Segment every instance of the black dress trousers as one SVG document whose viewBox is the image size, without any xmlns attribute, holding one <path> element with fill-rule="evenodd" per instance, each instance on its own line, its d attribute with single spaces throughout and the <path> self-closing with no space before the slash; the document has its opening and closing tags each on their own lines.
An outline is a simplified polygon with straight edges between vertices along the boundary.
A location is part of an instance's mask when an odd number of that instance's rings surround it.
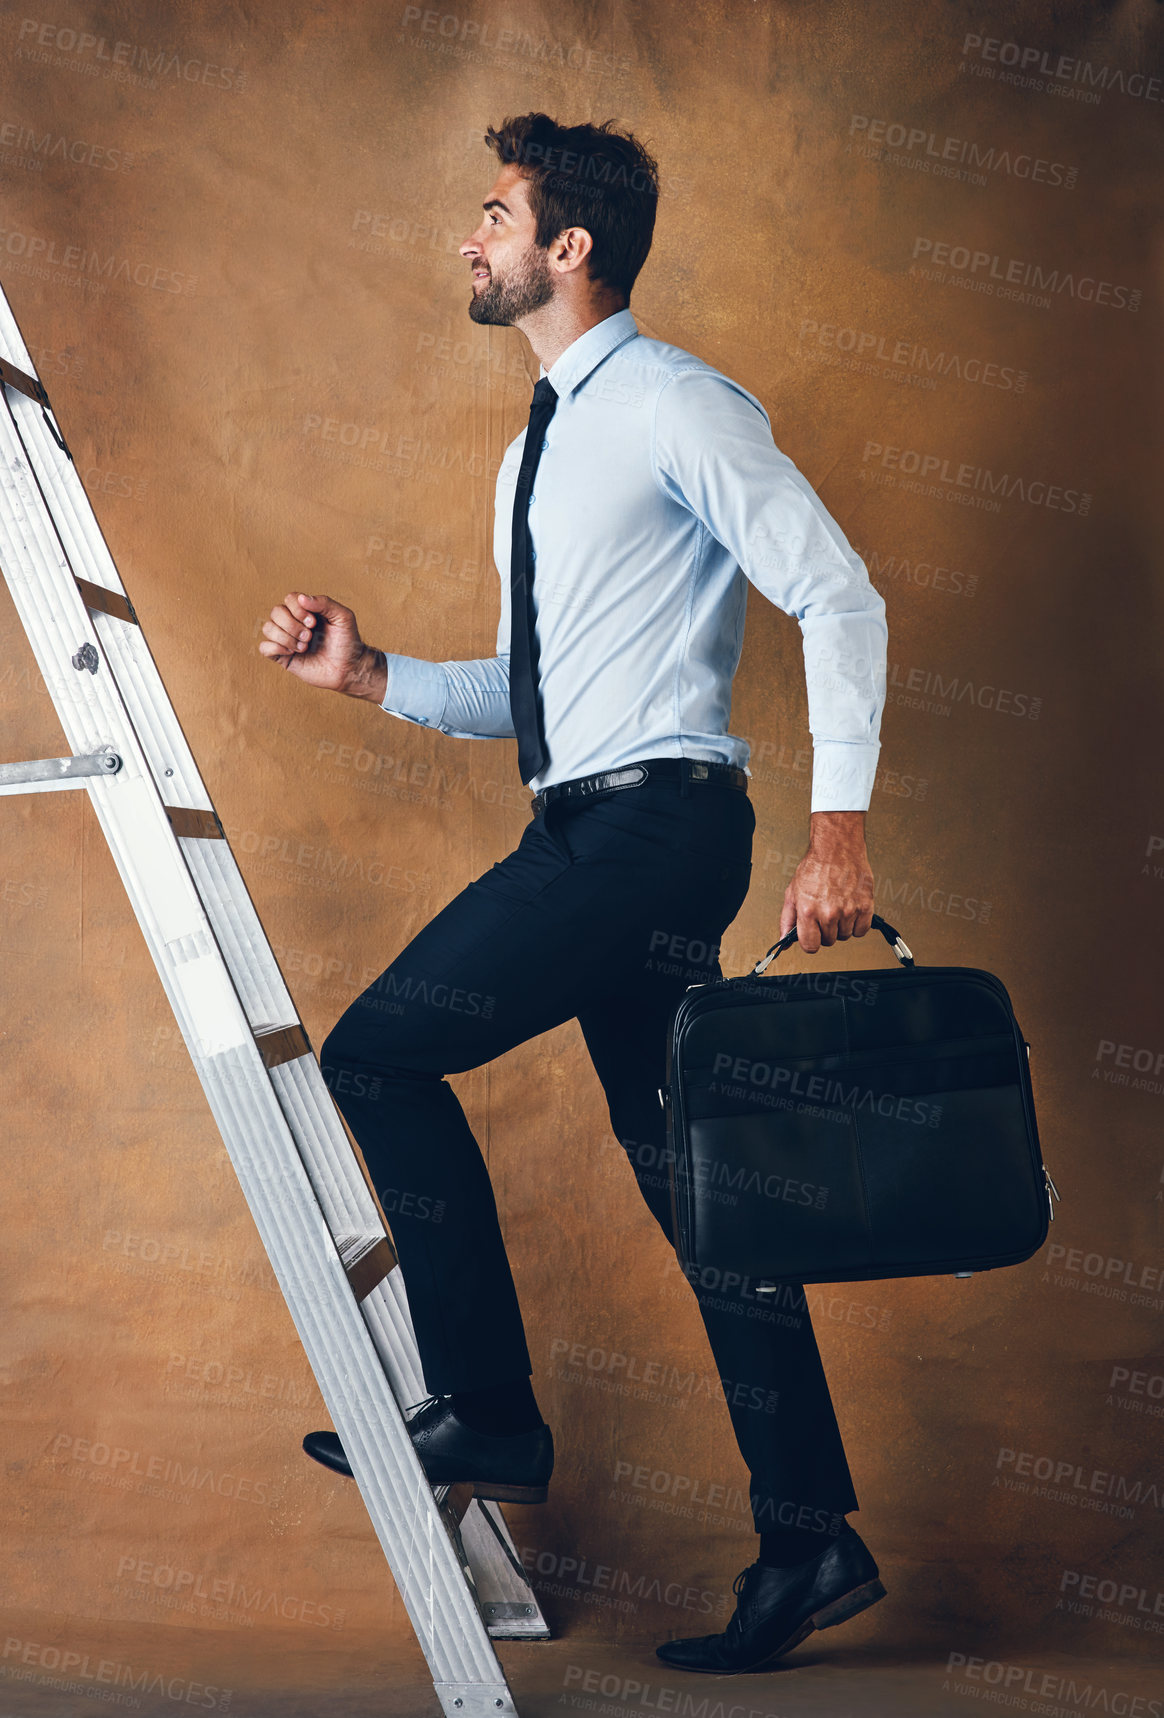
<svg viewBox="0 0 1164 1718">
<path fill-rule="evenodd" d="M 479 1388 L 533 1371 L 486 1165 L 456 1096 L 443 1076 L 476 1067 L 566 1020 L 577 1018 L 607 1101 L 612 1130 L 626 1152 L 647 1205 L 671 1240 L 664 1117 L 659 1103 L 669 1015 L 688 984 L 721 975 L 716 949 L 748 893 L 755 815 L 746 793 L 719 783 L 649 782 L 595 799 L 556 802 L 529 822 L 517 847 L 452 899 L 348 1009 L 327 1038 L 319 1055 L 327 1083 L 359 1144 L 389 1219 L 405 1277 L 427 1389 L 438 1395 Z M 777 1306 L 740 1284 L 693 1283 L 740 1449 L 752 1476 L 751 1500 L 756 1529 L 798 1526 L 816 1530 L 858 1506 L 804 1296 L 798 1285 L 783 1285 Z M 529 1151 L 594 1151 L 593 1141 L 558 1138 L 529 1142 Z"/>
</svg>

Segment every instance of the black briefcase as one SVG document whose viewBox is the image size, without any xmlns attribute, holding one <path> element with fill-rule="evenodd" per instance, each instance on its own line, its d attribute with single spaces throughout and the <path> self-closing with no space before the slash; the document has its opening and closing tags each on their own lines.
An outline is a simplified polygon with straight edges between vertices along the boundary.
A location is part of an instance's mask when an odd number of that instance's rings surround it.
<svg viewBox="0 0 1164 1718">
<path fill-rule="evenodd" d="M 871 924 L 889 940 L 900 963 L 895 969 L 762 975 L 771 960 L 797 939 L 795 927 L 745 976 L 691 986 L 672 1015 L 667 1048 L 667 1086 L 659 1091 L 668 1119 L 668 1164 L 677 1252 L 687 1274 L 727 1273 L 751 1283 L 836 1282 L 937 1274 L 965 1275 L 1027 1260 L 1044 1244 L 1058 1193 L 1042 1161 L 1029 1070 L 1029 1050 L 1002 982 L 986 970 L 918 966 L 898 932 L 875 914 Z"/>
</svg>

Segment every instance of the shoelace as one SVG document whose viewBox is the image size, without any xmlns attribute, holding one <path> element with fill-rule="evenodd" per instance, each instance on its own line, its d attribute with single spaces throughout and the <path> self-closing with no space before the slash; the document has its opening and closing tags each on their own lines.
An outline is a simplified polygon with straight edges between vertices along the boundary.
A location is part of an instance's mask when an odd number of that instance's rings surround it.
<svg viewBox="0 0 1164 1718">
<path fill-rule="evenodd" d="M 428 1395 L 416 1403 L 410 1405 L 404 1411 L 409 1419 L 416 1416 L 419 1412 L 443 1398 L 433 1395 Z"/>
<path fill-rule="evenodd" d="M 732 1590 L 734 1595 L 738 1597 L 741 1591 L 742 1586 L 746 1578 L 752 1569 L 760 1566 L 759 1559 L 739 1573 L 733 1582 Z"/>
</svg>

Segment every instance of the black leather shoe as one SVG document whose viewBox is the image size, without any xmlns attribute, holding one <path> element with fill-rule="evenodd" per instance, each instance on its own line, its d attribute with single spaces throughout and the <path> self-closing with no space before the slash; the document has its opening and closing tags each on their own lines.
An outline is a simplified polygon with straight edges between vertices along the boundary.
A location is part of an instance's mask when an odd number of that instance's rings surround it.
<svg viewBox="0 0 1164 1718">
<path fill-rule="evenodd" d="M 431 1485 L 472 1483 L 474 1496 L 502 1501 L 529 1503 L 545 1502 L 554 1463 L 553 1436 L 546 1424 L 530 1432 L 501 1436 L 486 1435 L 462 1423 L 452 1411 L 451 1397 L 431 1398 L 407 1423 L 411 1439 Z M 334 1471 L 352 1478 L 352 1471 L 338 1435 L 333 1431 L 317 1431 L 306 1435 L 302 1447 L 308 1455 Z"/>
<path fill-rule="evenodd" d="M 758 1671 L 802 1641 L 813 1630 L 831 1627 L 852 1617 L 886 1595 L 875 1562 L 857 1532 L 848 1524 L 823 1553 L 803 1564 L 788 1568 L 771 1568 L 755 1562 L 738 1575 L 732 1589 L 739 1595 L 736 1610 L 723 1634 L 675 1640 L 657 1648 L 657 1656 L 670 1665 L 687 1670 L 721 1674 Z"/>
</svg>

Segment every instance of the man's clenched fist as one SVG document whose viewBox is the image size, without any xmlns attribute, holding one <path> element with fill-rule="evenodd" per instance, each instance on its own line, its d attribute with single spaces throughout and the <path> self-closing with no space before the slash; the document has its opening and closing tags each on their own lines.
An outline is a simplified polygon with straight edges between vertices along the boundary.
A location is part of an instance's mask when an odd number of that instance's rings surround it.
<svg viewBox="0 0 1164 1718">
<path fill-rule="evenodd" d="M 282 603 L 273 608 L 262 628 L 265 641 L 258 646 L 260 653 L 309 684 L 381 704 L 387 688 L 385 653 L 361 641 L 353 611 L 329 597 L 308 595 L 289 592 Z"/>
</svg>

